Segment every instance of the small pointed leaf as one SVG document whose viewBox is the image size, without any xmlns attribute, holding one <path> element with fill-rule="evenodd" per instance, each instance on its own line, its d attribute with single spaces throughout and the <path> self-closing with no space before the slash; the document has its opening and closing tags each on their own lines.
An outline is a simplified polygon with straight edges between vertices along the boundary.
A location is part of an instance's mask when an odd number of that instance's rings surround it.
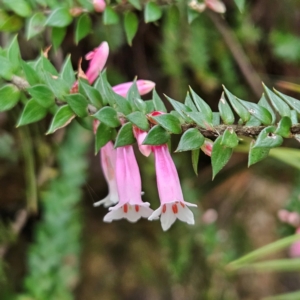
<svg viewBox="0 0 300 300">
<path fill-rule="evenodd" d="M 30 18 L 26 27 L 26 36 L 27 40 L 28 40 L 42 32 L 45 28 L 44 23 L 45 25 L 46 18 L 42 12 L 37 12 Z"/>
<path fill-rule="evenodd" d="M 163 102 L 157 93 L 155 89 L 154 89 L 152 94 L 153 96 L 152 95 L 154 106 L 156 111 L 165 112 L 167 112 L 167 110 Z"/>
<path fill-rule="evenodd" d="M 141 10 L 141 7 L 140 0 L 128 0 L 129 3 L 133 5 L 136 9 Z"/>
<path fill-rule="evenodd" d="M 290 131 L 292 124 L 292 122 L 290 118 L 286 116 L 282 118 L 278 124 L 277 128 L 275 132 L 277 134 L 283 137 L 288 138 L 291 136 L 291 132 Z"/>
<path fill-rule="evenodd" d="M 203 135 L 196 129 L 194 128 L 190 128 L 182 135 L 178 146 L 175 152 L 179 152 L 192 150 L 199 149 L 203 144 L 205 139 Z"/>
<path fill-rule="evenodd" d="M 138 19 L 135 13 L 129 11 L 125 14 L 124 23 L 124 27 L 128 44 L 131 46 L 132 45 L 132 41 L 138 29 Z"/>
<path fill-rule="evenodd" d="M 107 126 L 103 123 L 100 123 L 97 129 L 97 131 L 95 137 L 95 155 L 97 154 L 100 149 L 101 148 L 107 144 L 112 139 L 114 135 L 115 129 L 111 128 Z"/>
<path fill-rule="evenodd" d="M 85 97 L 80 94 L 74 93 L 76 94 L 71 94 L 66 96 L 65 98 L 70 107 L 76 115 L 82 118 L 88 116 L 88 102 Z"/>
<path fill-rule="evenodd" d="M 144 131 L 148 131 L 149 129 L 149 123 L 147 117 L 142 113 L 143 112 L 135 111 L 126 116 L 127 119 L 133 124 L 139 128 Z"/>
<path fill-rule="evenodd" d="M 200 153 L 200 149 L 196 149 L 191 151 L 191 157 L 193 169 L 196 175 L 198 175 L 198 165 Z"/>
<path fill-rule="evenodd" d="M 46 108 L 48 108 L 55 104 L 55 97 L 53 93 L 47 86 L 42 84 L 38 84 L 28 88 L 29 89 L 27 89 L 29 93 L 38 103 L 40 105 Z"/>
<path fill-rule="evenodd" d="M 239 141 L 239 140 L 236 134 L 232 128 L 227 128 L 222 136 L 221 145 L 225 146 L 229 148 L 234 148 L 238 145 Z"/>
<path fill-rule="evenodd" d="M 197 112 L 198 112 L 198 110 L 195 105 L 188 91 L 187 93 L 184 104 L 192 110 L 190 111 Z"/>
<path fill-rule="evenodd" d="M 60 75 L 62 79 L 66 82 L 69 88 L 71 89 L 76 80 L 74 72 L 71 61 L 71 57 L 72 56 L 68 55 L 62 67 Z"/>
<path fill-rule="evenodd" d="M 271 115 L 272 117 L 272 123 L 270 124 L 274 124 L 276 120 L 276 116 L 274 111 L 273 109 L 267 100 L 263 92 L 262 96 L 259 101 L 258 104 L 259 105 L 267 109 Z"/>
<path fill-rule="evenodd" d="M 300 114 L 300 102 L 299 100 L 284 94 L 274 89 L 275 93 L 289 105 Z"/>
<path fill-rule="evenodd" d="M 273 126 L 269 126 L 262 130 L 258 136 L 254 146 L 252 147 L 255 148 L 271 148 L 280 146 L 283 142 L 283 138 L 280 135 L 276 134 L 275 133 L 276 128 Z"/>
<path fill-rule="evenodd" d="M 52 12 L 48 17 L 45 23 L 45 25 L 53 27 L 65 27 L 69 25 L 72 21 L 73 19 L 70 13 L 68 8 L 64 7 L 59 7 L 61 8 L 57 8 L 54 10 Z"/>
<path fill-rule="evenodd" d="M 133 144 L 134 142 L 135 144 L 135 139 L 133 133 L 132 123 L 128 122 L 123 125 L 119 131 L 115 142 L 115 148 Z"/>
<path fill-rule="evenodd" d="M 118 111 L 126 115 L 130 114 L 132 111 L 131 106 L 128 100 L 119 95 L 114 93 L 114 96 Z"/>
<path fill-rule="evenodd" d="M 39 104 L 35 99 L 32 99 L 27 102 L 21 115 L 18 122 L 17 127 L 36 122 L 42 119 L 46 116 L 47 112 L 47 109 Z"/>
<path fill-rule="evenodd" d="M 162 13 L 161 9 L 156 3 L 152 2 L 148 2 L 145 7 L 144 14 L 144 18 L 146 23 L 153 22 L 154 22 L 160 19 L 162 15 Z"/>
<path fill-rule="evenodd" d="M 170 135 L 164 128 L 159 125 L 155 125 L 155 126 L 151 128 L 151 129 L 148 133 L 143 143 L 145 145 L 158 145 L 165 144 L 169 141 L 170 137 Z"/>
<path fill-rule="evenodd" d="M 0 112 L 4 111 L 9 110 L 15 106 L 18 102 L 20 97 L 20 92 L 18 88 L 15 85 L 11 84 L 7 84 L 0 88 Z"/>
<path fill-rule="evenodd" d="M 91 32 L 92 28 L 92 22 L 90 17 L 88 14 L 84 14 L 80 16 L 76 24 L 75 35 L 75 44 L 77 45 L 81 39 L 82 40 L 84 38 Z"/>
<path fill-rule="evenodd" d="M 49 129 L 46 134 L 50 134 L 55 132 L 55 131 L 68 125 L 76 116 L 72 110 L 69 105 L 63 105 L 65 106 L 61 106 L 56 112 L 53 118 L 50 126 Z"/>
<path fill-rule="evenodd" d="M 202 113 L 204 119 L 207 120 L 208 123 L 211 123 L 212 121 L 212 111 L 208 104 L 198 95 L 193 91 L 191 87 L 190 88 L 191 94 L 195 103 L 196 107 L 197 107 L 198 111 Z"/>
<path fill-rule="evenodd" d="M 163 114 L 153 117 L 152 117 L 155 121 L 170 133 L 179 134 L 182 132 L 180 121 L 174 116 L 170 114 Z"/>
<path fill-rule="evenodd" d="M 229 125 L 233 124 L 235 120 L 234 115 L 232 111 L 230 106 L 226 100 L 224 96 L 224 92 L 223 92 L 220 99 L 218 106 L 220 114 L 221 117 L 224 124 L 228 124 Z"/>
<path fill-rule="evenodd" d="M 67 32 L 67 28 L 65 27 L 52 27 L 51 39 L 53 44 L 53 47 L 55 51 L 60 47 L 65 37 Z"/>
<path fill-rule="evenodd" d="M 108 126 L 113 128 L 118 127 L 121 125 L 116 111 L 111 107 L 102 107 L 96 114 L 92 115 L 101 122 L 102 122 Z"/>
<path fill-rule="evenodd" d="M 106 6 L 105 10 L 103 14 L 103 21 L 104 25 L 113 25 L 118 23 L 119 21 L 119 17 L 117 13 L 109 6 Z"/>
<path fill-rule="evenodd" d="M 266 158 L 268 155 L 270 151 L 270 148 L 254 148 L 255 141 L 252 141 L 250 145 L 249 153 L 248 158 L 248 167 L 249 167 L 254 164 Z"/>
<path fill-rule="evenodd" d="M 186 112 L 186 115 L 190 118 L 198 125 L 203 128 L 210 130 L 213 130 L 213 124 L 208 122 L 203 116 L 204 115 L 200 112 Z"/>
<path fill-rule="evenodd" d="M 102 98 L 98 90 L 95 88 L 89 85 L 83 81 L 81 80 L 79 80 L 79 87 L 80 93 L 82 89 L 83 91 L 83 92 L 89 100 L 95 107 L 99 109 L 100 108 L 104 105 L 103 104 Z"/>
<path fill-rule="evenodd" d="M 21 63 L 23 70 L 25 74 L 26 79 L 30 85 L 34 85 L 40 83 L 40 79 L 35 70 L 27 63 L 23 61 L 21 61 Z"/>
<path fill-rule="evenodd" d="M 188 107 L 182 103 L 175 100 L 167 96 L 166 97 L 173 107 L 180 115 L 185 121 L 190 122 L 191 122 L 191 119 L 184 113 L 193 111 Z"/>
</svg>

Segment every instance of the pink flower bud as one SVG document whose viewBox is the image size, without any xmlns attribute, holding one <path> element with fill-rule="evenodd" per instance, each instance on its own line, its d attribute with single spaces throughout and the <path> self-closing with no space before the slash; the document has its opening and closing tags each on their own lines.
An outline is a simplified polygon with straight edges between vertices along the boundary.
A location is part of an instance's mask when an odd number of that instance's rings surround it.
<svg viewBox="0 0 300 300">
<path fill-rule="evenodd" d="M 205 0 L 205 3 L 207 7 L 217 13 L 221 13 L 221 14 L 226 12 L 226 8 L 223 2 L 218 0 Z"/>
<path fill-rule="evenodd" d="M 298 227 L 300 224 L 300 217 L 298 213 L 296 212 L 290 212 L 287 219 L 287 223 L 295 227 Z"/>
<path fill-rule="evenodd" d="M 210 139 L 205 139 L 205 141 L 203 145 L 202 144 L 201 149 L 206 155 L 211 156 L 212 152 L 213 145 L 213 141 L 209 140 Z"/>
<path fill-rule="evenodd" d="M 278 217 L 281 222 L 285 223 L 289 222 L 288 221 L 289 212 L 287 211 L 288 210 L 282 209 L 278 211 L 277 214 Z"/>
<path fill-rule="evenodd" d="M 209 209 L 207 210 L 203 213 L 202 218 L 203 223 L 207 224 L 211 224 L 215 222 L 216 221 L 218 217 L 218 213 L 217 212 L 215 209 Z"/>
<path fill-rule="evenodd" d="M 151 154 L 151 146 L 149 145 L 143 145 L 143 141 L 144 141 L 147 135 L 147 132 L 142 130 L 135 126 L 133 126 L 133 132 L 138 144 L 139 149 L 142 154 L 147 157 Z"/>
<path fill-rule="evenodd" d="M 93 0 L 93 5 L 96 12 L 103 12 L 105 10 L 106 6 L 105 0 Z"/>
<path fill-rule="evenodd" d="M 150 92 L 155 87 L 155 83 L 151 81 L 147 80 L 137 80 L 136 82 L 137 88 L 139 92 L 140 95 L 144 95 Z M 127 82 L 115 86 L 112 88 L 114 92 L 122 96 L 122 97 L 126 97 L 127 94 L 129 90 L 133 83 L 134 82 Z"/>
</svg>

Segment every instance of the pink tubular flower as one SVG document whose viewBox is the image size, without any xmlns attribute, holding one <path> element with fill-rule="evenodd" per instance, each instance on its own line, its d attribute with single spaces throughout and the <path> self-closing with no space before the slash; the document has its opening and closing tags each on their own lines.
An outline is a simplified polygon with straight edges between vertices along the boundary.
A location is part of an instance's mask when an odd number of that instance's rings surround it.
<svg viewBox="0 0 300 300">
<path fill-rule="evenodd" d="M 155 146 L 152 148 L 155 155 L 155 160 L 156 176 L 159 195 L 161 204 L 159 208 L 152 213 L 152 215 L 147 219 L 152 220 L 158 218 L 160 215 L 161 224 L 164 231 L 168 230 L 178 217 L 179 221 L 180 220 L 189 224 L 194 224 L 194 218 L 193 214 L 187 206 L 191 206 L 196 207 L 196 204 L 189 203 L 184 201 L 179 179 L 177 171 L 168 149 L 167 144 L 159 146 Z"/>
<path fill-rule="evenodd" d="M 137 80 L 136 82 L 137 88 L 139 92 L 140 95 L 144 95 L 150 92 L 155 87 L 155 83 L 151 81 L 147 80 Z M 125 83 L 119 84 L 115 86 L 112 88 L 114 92 L 124 97 L 126 97 L 127 94 L 129 90 L 133 83 L 134 82 L 127 82 Z"/>
<path fill-rule="evenodd" d="M 96 12 L 103 12 L 105 10 L 106 6 L 105 0 L 93 0 L 93 5 Z"/>
<path fill-rule="evenodd" d="M 116 149 L 116 170 L 115 168 L 117 186 L 119 198 L 119 203 L 115 206 L 109 208 L 110 212 L 105 215 L 104 220 L 105 222 L 109 222 L 120 219 L 125 218 L 131 222 L 135 222 L 142 217 L 147 218 L 152 214 L 153 210 L 149 208 L 150 204 L 146 203 L 141 200 L 141 181 L 140 174 L 137 162 L 134 153 L 132 146 L 126 146 L 124 147 L 120 147 Z"/>
<path fill-rule="evenodd" d="M 86 54 L 85 58 L 90 61 L 89 67 L 86 73 L 86 75 L 90 84 L 92 84 L 98 76 L 99 74 L 102 70 L 103 69 L 108 57 L 109 53 L 109 47 L 107 42 L 102 42 L 99 47 L 90 52 Z"/>
<path fill-rule="evenodd" d="M 116 154 L 116 150 L 115 150 L 112 142 L 111 141 L 101 148 L 101 157 L 100 155 L 101 163 L 102 167 L 105 178 L 108 184 L 109 194 L 104 199 L 94 203 L 94 207 L 99 206 L 103 203 L 104 207 L 108 207 L 115 204 L 119 202 L 116 179 L 115 176 Z"/>
<path fill-rule="evenodd" d="M 151 154 L 152 150 L 150 145 L 143 145 L 143 142 L 147 135 L 147 132 L 142 130 L 139 128 L 135 126 L 133 126 L 133 131 L 135 138 L 136 138 L 139 149 L 142 154 L 147 157 Z"/>
</svg>

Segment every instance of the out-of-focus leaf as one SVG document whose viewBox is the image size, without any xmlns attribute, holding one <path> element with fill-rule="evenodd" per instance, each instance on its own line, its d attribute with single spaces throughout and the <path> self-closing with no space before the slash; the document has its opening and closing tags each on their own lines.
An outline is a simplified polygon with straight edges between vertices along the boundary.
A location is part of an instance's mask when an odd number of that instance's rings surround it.
<svg viewBox="0 0 300 300">
<path fill-rule="evenodd" d="M 35 122 L 36 122 L 42 119 L 46 116 L 47 112 L 47 109 L 39 104 L 35 99 L 32 99 L 27 102 L 21 115 L 17 124 L 17 127 Z"/>
<path fill-rule="evenodd" d="M 75 94 L 77 93 L 68 95 L 65 97 L 70 107 L 76 115 L 82 118 L 88 116 L 88 102 L 85 98 L 85 97 L 80 94 Z"/>
<path fill-rule="evenodd" d="M 198 175 L 198 165 L 200 153 L 200 149 L 196 149 L 191 151 L 191 157 L 193 169 L 196 175 Z"/>
<path fill-rule="evenodd" d="M 175 152 L 180 152 L 185 151 L 198 149 L 203 145 L 204 141 L 205 140 L 203 135 L 196 129 L 194 128 L 190 128 L 182 135 L 178 146 Z"/>
<path fill-rule="evenodd" d="M 60 46 L 64 39 L 66 34 L 66 27 L 53 27 L 52 30 L 52 40 L 54 49 L 57 50 Z"/>
<path fill-rule="evenodd" d="M 81 90 L 82 87 L 84 93 L 92 104 L 97 108 L 99 109 L 100 108 L 104 105 L 103 104 L 102 98 L 98 90 L 91 86 L 87 84 L 80 80 L 79 81 L 79 89 Z"/>
<path fill-rule="evenodd" d="M 104 25 L 110 25 L 117 24 L 119 22 L 119 18 L 118 14 L 114 11 L 112 7 L 108 6 L 106 6 L 106 8 L 103 14 L 103 21 Z"/>
<path fill-rule="evenodd" d="M 8 58 L 10 62 L 13 66 L 14 70 L 17 71 L 20 67 L 20 51 L 17 36 L 16 34 L 15 36 L 12 40 L 8 48 L 7 55 Z"/>
<path fill-rule="evenodd" d="M 40 78 L 38 76 L 37 72 L 27 63 L 23 61 L 21 61 L 21 63 L 23 70 L 25 74 L 26 79 L 30 85 L 34 85 L 40 83 Z"/>
<path fill-rule="evenodd" d="M 269 156 L 270 154 L 270 156 L 275 158 L 300 170 L 300 153 L 299 149 L 295 149 L 291 148 L 279 147 L 281 148 L 275 148 L 271 149 Z"/>
<path fill-rule="evenodd" d="M 128 0 L 129 3 L 133 5 L 136 9 L 141 10 L 141 7 L 140 0 Z"/>
<path fill-rule="evenodd" d="M 127 39 L 127 41 L 130 46 L 132 45 L 132 41 L 138 29 L 138 19 L 135 13 L 131 12 L 127 12 L 125 15 L 124 20 L 124 27 Z"/>
<path fill-rule="evenodd" d="M 69 25 L 72 21 L 73 19 L 70 13 L 68 8 L 64 7 L 59 7 L 61 8 L 57 8 L 51 12 L 51 13 L 48 17 L 45 23 L 45 25 L 53 27 L 65 27 Z"/>
<path fill-rule="evenodd" d="M 27 89 L 29 93 L 38 103 L 40 105 L 46 108 L 48 108 L 52 106 L 55 102 L 55 97 L 53 93 L 47 86 L 42 84 L 38 84 L 30 87 Z"/>
<path fill-rule="evenodd" d="M 245 8 L 245 0 L 234 0 L 235 3 L 241 13 L 243 13 Z"/>
<path fill-rule="evenodd" d="M 181 127 L 180 122 L 176 117 L 170 114 L 164 114 L 160 115 L 152 117 L 156 122 L 169 132 L 176 134 L 180 134 L 182 131 Z"/>
<path fill-rule="evenodd" d="M 119 111 L 126 115 L 130 114 L 132 111 L 131 106 L 128 100 L 117 94 L 115 94 L 115 100 L 117 107 L 118 111 Z"/>
<path fill-rule="evenodd" d="M 271 148 L 280 146 L 283 142 L 283 138 L 279 135 L 275 133 L 276 129 L 274 126 L 269 126 L 262 130 L 258 136 L 256 141 L 253 147 L 256 148 Z"/>
<path fill-rule="evenodd" d="M 0 56 L 0 77 L 2 77 L 7 80 L 11 80 L 11 79 L 13 75 L 14 67 L 12 63 L 6 57 L 2 56 Z"/>
<path fill-rule="evenodd" d="M 135 143 L 135 139 L 133 134 L 132 123 L 128 122 L 129 123 L 124 124 L 119 131 L 115 142 L 115 148 L 124 146 L 129 145 Z"/>
<path fill-rule="evenodd" d="M 3 3 L 6 5 L 13 11 L 18 15 L 25 18 L 30 16 L 32 12 L 31 8 L 28 2 L 24 0 L 3 0 Z"/>
<path fill-rule="evenodd" d="M 149 124 L 148 120 L 145 115 L 141 112 L 137 111 L 135 111 L 126 116 L 127 119 L 133 124 L 139 128 L 144 131 L 148 131 L 149 129 Z"/>
<path fill-rule="evenodd" d="M 44 24 L 45 24 L 46 19 L 45 15 L 41 12 L 38 12 L 34 14 L 29 20 L 26 27 L 26 36 L 27 40 L 28 40 L 42 32 L 45 28 Z"/>
<path fill-rule="evenodd" d="M 300 102 L 299 100 L 284 94 L 274 89 L 275 93 L 289 105 L 300 114 Z"/>
<path fill-rule="evenodd" d="M 49 129 L 46 134 L 50 134 L 55 132 L 55 131 L 68 125 L 76 116 L 72 110 L 69 105 L 64 105 L 59 108 L 53 118 L 50 126 Z"/>
<path fill-rule="evenodd" d="M 221 117 L 224 123 L 225 124 L 229 124 L 229 125 L 233 124 L 235 120 L 234 115 L 230 107 L 230 106 L 226 100 L 224 96 L 224 94 L 223 92 L 219 102 L 218 106 L 220 114 Z"/>
<path fill-rule="evenodd" d="M 291 300 L 300 299 L 300 291 L 296 291 L 294 292 L 286 293 L 273 296 L 265 297 L 261 299 L 263 300 Z"/>
<path fill-rule="evenodd" d="M 72 89 L 71 88 L 75 82 L 75 76 L 71 61 L 71 57 L 72 56 L 68 55 L 62 67 L 60 74 L 61 78 L 65 81 L 70 89 Z"/>
<path fill-rule="evenodd" d="M 80 40 L 81 40 L 85 37 L 90 33 L 91 33 L 92 28 L 92 24 L 90 16 L 88 14 L 84 14 L 80 16 L 76 24 L 75 35 L 75 41 L 76 45 L 78 44 Z"/>
<path fill-rule="evenodd" d="M 212 151 L 211 158 L 213 173 L 213 179 L 214 179 L 218 172 L 226 165 L 230 158 L 232 154 L 233 150 L 232 148 L 229 148 L 221 144 L 223 137 L 219 136 L 215 141 L 213 145 Z"/>
<path fill-rule="evenodd" d="M 23 24 L 23 19 L 20 17 L 16 15 L 8 15 L 2 10 L 0 10 L 0 30 L 6 32 L 14 32 L 18 31 L 22 28 Z"/>
<path fill-rule="evenodd" d="M 113 128 L 118 127 L 121 125 L 116 111 L 111 107 L 103 107 L 97 112 L 93 115 L 94 117 L 108 126 Z"/>
<path fill-rule="evenodd" d="M 144 18 L 146 23 L 153 22 L 154 22 L 160 19 L 162 15 L 162 13 L 161 9 L 156 3 L 152 2 L 148 2 L 145 7 L 144 14 Z"/>
<path fill-rule="evenodd" d="M 50 74 L 49 73 L 45 73 L 46 84 L 48 85 L 48 86 L 59 100 L 62 100 L 69 92 L 69 88 L 67 83 L 61 78 L 55 78 Z"/>
<path fill-rule="evenodd" d="M 155 125 L 155 126 L 151 128 L 151 129 L 148 133 L 143 143 L 145 145 L 158 145 L 165 144 L 169 141 L 170 137 L 170 135 L 164 128 L 159 125 Z"/>
<path fill-rule="evenodd" d="M 0 112 L 8 110 L 12 108 L 18 103 L 20 96 L 20 92 L 18 88 L 15 85 L 11 84 L 7 84 L 0 88 Z"/>
<path fill-rule="evenodd" d="M 236 134 L 232 128 L 227 128 L 222 136 L 221 145 L 225 146 L 229 148 L 234 148 L 239 144 L 239 140 Z"/>
</svg>

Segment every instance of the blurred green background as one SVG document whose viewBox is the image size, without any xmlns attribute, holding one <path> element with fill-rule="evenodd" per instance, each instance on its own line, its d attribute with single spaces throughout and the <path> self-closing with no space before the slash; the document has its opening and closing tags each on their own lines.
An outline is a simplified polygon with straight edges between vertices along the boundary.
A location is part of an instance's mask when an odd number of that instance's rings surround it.
<svg viewBox="0 0 300 300">
<path fill-rule="evenodd" d="M 198 208 L 193 210 L 196 222 L 194 227 L 177 221 L 168 232 L 163 232 L 158 221 L 139 220 L 135 225 L 123 220 L 108 224 L 101 221 L 108 210 L 102 207 L 94 208 L 92 204 L 107 195 L 107 187 L 101 170 L 99 156 L 93 155 L 93 134 L 75 123 L 51 136 L 45 136 L 50 119 L 18 129 L 14 128 L 21 108 L 17 106 L 14 110 L 0 115 L 0 299 L 37 300 L 155 299 L 254 300 L 268 296 L 297 290 L 300 285 L 299 272 L 278 273 L 230 272 L 224 266 L 244 254 L 294 232 L 292 228 L 284 227 L 277 219 L 277 211 L 288 205 L 300 213 L 299 196 L 300 170 L 271 157 L 248 169 L 246 154 L 236 152 L 228 164 L 213 181 L 209 157 L 201 153 L 197 177 L 193 171 L 189 152 L 173 155 L 181 180 L 185 200 L 198 204 Z M 189 85 L 216 111 L 222 91 L 222 84 L 240 98 L 257 102 L 262 91 L 259 80 L 299 99 L 298 92 L 284 89 L 282 80 L 299 84 L 300 68 L 300 1 L 259 0 L 247 1 L 242 14 L 233 1 L 223 1 L 228 9 L 224 17 L 206 11 L 188 25 L 187 18 L 186 1 L 178 1 L 178 5 L 164 7 L 163 18 L 154 24 L 145 24 L 140 12 L 139 28 L 132 47 L 128 46 L 122 24 L 103 26 L 101 14 L 92 14 L 93 33 L 75 45 L 73 41 L 74 28 L 70 25 L 60 48 L 50 51 L 49 58 L 59 69 L 66 55 L 71 52 L 73 65 L 76 70 L 78 60 L 105 39 L 111 48 L 107 67 L 108 79 L 112 85 L 131 80 L 135 77 L 154 81 L 161 98 L 164 94 L 183 102 Z M 144 200 L 151 203 L 152 208 L 159 207 L 153 157 L 145 158 L 136 151 L 143 182 Z M 49 27 L 44 33 L 27 42 L 21 29 L 18 37 L 23 59 L 33 60 L 41 50 L 51 43 Z M 28 216 L 25 210 L 26 198 L 33 207 L 38 206 L 37 212 Z M 11 36 L 6 32 L 0 32 L 1 46 L 6 46 Z M 20 229 L 12 230 L 11 225 L 20 213 Z M 284 146 L 300 148 L 296 141 L 286 141 Z M 275 258 L 287 257 L 287 250 L 271 256 Z M 173 136 L 173 151 L 179 138 Z M 83 69 L 87 69 L 87 62 L 83 62 Z M 242 72 L 243 64 L 249 66 Z"/>
</svg>

